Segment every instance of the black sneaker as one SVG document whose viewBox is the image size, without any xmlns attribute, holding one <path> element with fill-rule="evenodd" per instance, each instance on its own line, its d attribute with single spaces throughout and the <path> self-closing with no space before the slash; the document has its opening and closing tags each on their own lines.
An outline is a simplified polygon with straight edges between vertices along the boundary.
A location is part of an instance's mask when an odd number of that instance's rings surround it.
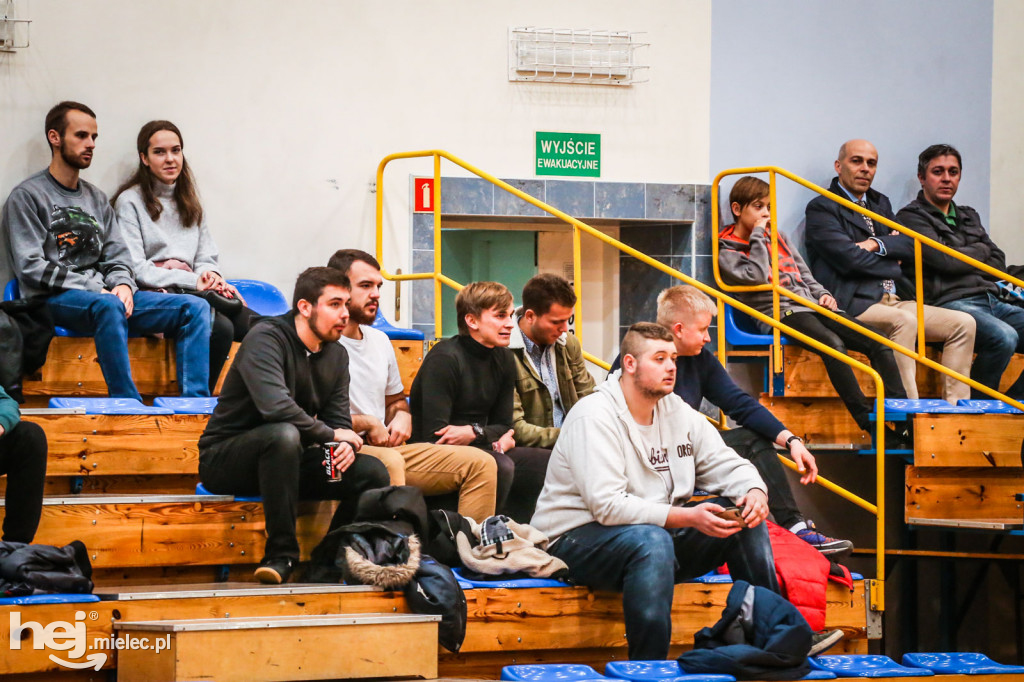
<svg viewBox="0 0 1024 682">
<path fill-rule="evenodd" d="M 853 549 L 853 543 L 848 540 L 829 537 L 819 531 L 810 519 L 799 523 L 790 529 L 795 535 L 812 546 L 825 556 L 835 555 L 848 552 Z"/>
<path fill-rule="evenodd" d="M 294 559 L 287 557 L 277 557 L 275 558 L 264 558 L 255 571 L 254 575 L 260 583 L 267 584 L 283 584 L 289 579 L 294 567 Z"/>
<path fill-rule="evenodd" d="M 824 631 L 812 634 L 812 645 L 808 653 L 808 657 L 822 654 L 843 639 L 844 635 L 842 630 L 837 629 L 830 631 Z"/>
</svg>

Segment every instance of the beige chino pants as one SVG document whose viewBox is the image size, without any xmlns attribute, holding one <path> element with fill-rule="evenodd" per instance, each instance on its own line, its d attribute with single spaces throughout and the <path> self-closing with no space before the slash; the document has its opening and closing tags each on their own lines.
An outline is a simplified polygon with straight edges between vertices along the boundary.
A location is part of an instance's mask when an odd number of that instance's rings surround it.
<svg viewBox="0 0 1024 682">
<path fill-rule="evenodd" d="M 924 325 L 926 342 L 943 342 L 941 364 L 969 378 L 975 340 L 976 326 L 974 318 L 967 313 L 924 305 Z M 884 294 L 881 301 L 871 306 L 855 319 L 876 327 L 888 338 L 899 345 L 912 350 L 916 348 L 917 328 L 916 301 L 902 301 L 895 294 Z M 917 364 L 915 360 L 894 350 L 895 358 L 908 398 L 915 399 L 919 398 L 916 378 Z M 970 386 L 943 374 L 943 399 L 955 405 L 959 399 L 970 399 Z"/>
<path fill-rule="evenodd" d="M 370 446 L 365 446 L 358 452 L 378 458 L 387 468 L 392 485 L 410 485 L 419 488 L 425 496 L 449 493 L 457 490 L 459 494 L 458 512 L 480 522 L 495 512 L 497 484 L 497 463 L 490 453 L 472 446 L 442 445 L 426 443 L 414 443 L 393 448 Z"/>
</svg>

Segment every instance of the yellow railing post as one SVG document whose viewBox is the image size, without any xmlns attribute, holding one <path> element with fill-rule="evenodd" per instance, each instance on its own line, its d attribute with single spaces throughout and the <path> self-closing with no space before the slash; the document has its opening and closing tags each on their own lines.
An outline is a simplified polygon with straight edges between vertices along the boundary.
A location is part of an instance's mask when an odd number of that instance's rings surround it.
<svg viewBox="0 0 1024 682">
<path fill-rule="evenodd" d="M 582 342 L 582 268 L 581 245 L 581 236 L 579 228 L 575 225 L 572 225 L 573 243 L 573 271 L 574 273 L 573 284 L 576 300 L 574 311 L 575 335 Z"/>
<path fill-rule="evenodd" d="M 442 271 L 441 190 L 441 156 L 437 153 L 433 153 L 433 173 L 434 177 L 433 190 L 433 224 L 434 246 L 434 289 L 435 327 L 434 338 L 441 338 L 443 334 L 443 326 L 442 283 L 437 277 Z"/>
</svg>

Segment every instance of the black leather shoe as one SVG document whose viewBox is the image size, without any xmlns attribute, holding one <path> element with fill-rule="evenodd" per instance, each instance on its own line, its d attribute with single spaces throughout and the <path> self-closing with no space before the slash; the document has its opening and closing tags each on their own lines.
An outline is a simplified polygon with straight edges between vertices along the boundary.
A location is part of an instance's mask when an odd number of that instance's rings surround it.
<svg viewBox="0 0 1024 682">
<path fill-rule="evenodd" d="M 255 571 L 254 575 L 260 583 L 267 584 L 283 584 L 288 580 L 294 568 L 294 560 L 289 557 L 275 557 L 273 558 L 264 558 Z"/>
</svg>

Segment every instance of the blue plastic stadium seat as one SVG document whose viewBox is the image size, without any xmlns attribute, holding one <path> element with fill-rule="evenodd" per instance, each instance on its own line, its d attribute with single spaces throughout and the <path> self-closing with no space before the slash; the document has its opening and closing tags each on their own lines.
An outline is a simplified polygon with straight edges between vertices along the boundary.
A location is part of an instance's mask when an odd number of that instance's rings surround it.
<svg viewBox="0 0 1024 682">
<path fill-rule="evenodd" d="M 372 327 L 384 332 L 388 336 L 390 340 L 403 340 L 424 341 L 424 334 L 419 330 L 395 327 L 384 316 L 382 312 L 378 310 L 377 315 Z"/>
<path fill-rule="evenodd" d="M 980 414 L 984 412 L 979 408 L 953 405 L 944 400 L 935 398 L 929 399 L 899 399 L 890 398 L 885 399 L 886 421 L 893 416 L 898 415 L 925 413 L 934 414 L 941 413 Z M 872 413 L 871 418 L 875 419 L 875 413 Z"/>
<path fill-rule="evenodd" d="M 169 415 L 174 413 L 169 408 L 147 406 L 137 400 L 129 398 L 94 398 L 57 397 L 49 399 L 49 408 L 76 409 L 84 409 L 86 415 Z"/>
<path fill-rule="evenodd" d="M 569 583 L 564 582 L 560 580 L 539 578 L 527 578 L 511 580 L 475 580 L 464 576 L 461 571 L 461 568 L 457 567 L 452 569 L 457 579 L 474 587 L 481 588 L 494 588 L 517 589 L 547 587 L 572 587 Z"/>
<path fill-rule="evenodd" d="M 235 501 L 248 502 L 262 502 L 262 498 L 258 496 L 238 496 L 234 496 Z M 216 495 L 216 493 L 212 493 L 206 489 L 202 482 L 196 484 L 195 495 Z"/>
<path fill-rule="evenodd" d="M 212 414 L 217 404 L 217 397 L 156 397 L 153 402 L 154 406 L 165 408 L 172 410 L 174 414 Z"/>
<path fill-rule="evenodd" d="M 685 581 L 689 583 L 716 584 L 729 584 L 733 582 L 730 574 L 719 574 L 713 570 L 704 575 Z"/>
<path fill-rule="evenodd" d="M 991 399 L 962 399 L 957 402 L 957 406 L 980 410 L 985 413 L 993 413 L 1022 414 L 1022 411 L 1015 407 L 999 400 Z"/>
<path fill-rule="evenodd" d="M 730 675 L 714 674 L 686 675 L 682 670 L 676 660 L 655 660 L 651 661 L 614 661 L 607 664 L 604 671 L 607 677 L 634 681 L 639 682 L 675 680 L 693 682 L 735 682 L 736 678 Z"/>
<path fill-rule="evenodd" d="M 506 666 L 502 669 L 501 680 L 534 681 L 539 682 L 571 680 L 603 680 L 610 679 L 596 672 L 592 667 L 581 664 L 535 664 L 533 665 L 516 665 Z"/>
<path fill-rule="evenodd" d="M 226 280 L 236 288 L 245 300 L 248 307 L 260 315 L 271 316 L 284 314 L 290 310 L 291 306 L 281 291 L 271 284 L 257 280 L 240 279 Z"/>
<path fill-rule="evenodd" d="M 17 597 L 6 597 L 0 598 L 0 606 L 7 605 L 59 604 L 93 603 L 100 601 L 98 596 L 91 594 L 71 594 L 55 593 L 53 594 L 39 594 Z"/>
<path fill-rule="evenodd" d="M 799 681 L 822 680 L 832 680 L 836 679 L 836 675 L 834 673 L 822 670 L 812 669 L 808 674 L 801 678 L 798 678 Z"/>
<path fill-rule="evenodd" d="M 992 674 L 1024 674 L 1024 666 L 1005 665 L 998 663 L 982 653 L 954 652 L 952 653 L 912 653 L 904 654 L 902 661 L 903 665 L 914 668 L 921 668 L 929 670 L 938 675 L 964 674 L 969 675 Z"/>
<path fill-rule="evenodd" d="M 722 323 L 725 329 L 726 342 L 734 346 L 758 346 L 771 345 L 773 341 L 773 335 L 763 333 L 757 326 L 756 322 L 748 314 L 735 310 L 731 305 L 725 305 Z M 789 343 L 784 334 L 781 338 L 781 342 L 784 346 Z"/>
<path fill-rule="evenodd" d="M 900 665 L 887 656 L 879 655 L 836 655 L 834 656 L 823 656 L 808 658 L 809 662 L 814 669 L 823 670 L 834 673 L 838 677 L 904 677 L 927 676 L 934 675 L 931 671 L 920 668 L 911 668 Z"/>
<path fill-rule="evenodd" d="M 5 284 L 3 299 L 5 302 L 20 299 L 20 287 L 17 279 L 12 279 Z M 55 336 L 72 337 L 77 337 L 78 335 L 67 329 L 59 326 L 54 326 Z"/>
</svg>

